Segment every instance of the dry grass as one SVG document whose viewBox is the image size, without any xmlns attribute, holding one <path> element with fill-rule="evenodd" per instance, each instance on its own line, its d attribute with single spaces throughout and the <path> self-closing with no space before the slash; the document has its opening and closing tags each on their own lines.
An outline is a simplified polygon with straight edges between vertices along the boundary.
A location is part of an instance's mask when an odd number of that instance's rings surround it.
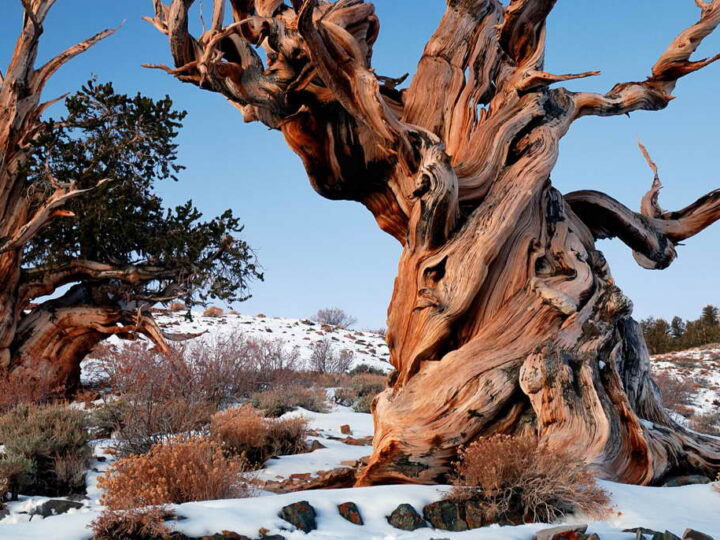
<svg viewBox="0 0 720 540">
<path fill-rule="evenodd" d="M 170 531 L 165 525 L 164 520 L 167 514 L 162 508 L 154 507 L 150 508 L 119 511 L 105 511 L 94 521 L 90 525 L 94 535 L 92 540 L 164 540 L 169 537 Z"/>
<path fill-rule="evenodd" d="M 153 505 L 176 504 L 193 501 L 200 501 L 249 496 L 250 491 L 240 475 L 249 469 L 242 458 L 226 457 L 220 444 L 207 438 L 199 437 L 180 437 L 164 444 L 155 445 L 147 454 L 126 457 L 112 464 L 98 480 L 98 486 L 105 491 L 100 501 L 111 510 L 125 510 Z"/>
<path fill-rule="evenodd" d="M 533 522 L 540 521 L 550 523 L 562 516 L 575 512 L 598 516 L 606 510 L 609 503 L 608 494 L 597 485 L 595 477 L 585 464 L 566 452 L 547 449 L 534 438 L 498 435 L 478 440 L 463 451 L 456 466 L 456 476 L 451 497 L 460 500 L 477 499 L 487 522 L 507 521 L 512 523 Z"/>
<path fill-rule="evenodd" d="M 260 466 L 268 459 L 273 456 L 297 454 L 307 451 L 306 439 L 307 435 L 307 422 L 304 418 L 274 419 L 263 418 L 252 406 L 246 406 L 230 409 L 216 413 L 212 419 L 210 430 L 214 439 L 219 442 L 232 454 L 242 456 L 253 466 Z"/>
</svg>

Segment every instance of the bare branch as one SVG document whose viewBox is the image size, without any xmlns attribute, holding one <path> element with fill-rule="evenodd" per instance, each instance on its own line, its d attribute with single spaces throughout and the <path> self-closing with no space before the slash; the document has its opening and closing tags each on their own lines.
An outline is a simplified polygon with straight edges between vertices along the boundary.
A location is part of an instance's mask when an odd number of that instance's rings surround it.
<svg viewBox="0 0 720 540">
<path fill-rule="evenodd" d="M 562 82 L 570 80 L 579 79 L 600 75 L 600 71 L 591 71 L 575 74 L 569 74 L 557 75 L 541 71 L 533 71 L 528 74 L 519 87 L 518 90 L 522 92 L 536 90 L 558 82 Z"/>
<path fill-rule="evenodd" d="M 639 110 L 657 110 L 665 108 L 673 98 L 672 93 L 679 78 L 696 71 L 720 59 L 720 55 L 698 61 L 691 61 L 690 57 L 706 37 L 714 31 L 720 23 L 720 0 L 714 0 L 707 2 L 696 0 L 696 4 L 702 9 L 700 20 L 677 36 L 653 66 L 651 76 L 641 82 L 631 82 L 618 84 L 605 95 L 585 92 L 574 94 L 577 108 L 576 117 L 588 115 L 610 116 L 628 113 Z"/>
<path fill-rule="evenodd" d="M 58 208 L 65 204 L 69 200 L 97 188 L 112 180 L 110 179 L 103 179 L 97 183 L 95 187 L 84 189 L 75 189 L 75 183 L 57 184 L 57 188 L 51 196 L 19 230 L 11 237 L 7 239 L 0 247 L 0 254 L 10 251 L 22 248 L 44 225 L 56 217 L 70 217 L 75 215 L 66 211 L 59 211 Z"/>
<path fill-rule="evenodd" d="M 123 24 L 113 29 L 107 29 L 100 32 L 81 42 L 70 47 L 50 60 L 35 72 L 32 82 L 33 86 L 35 92 L 41 92 L 43 88 L 49 79 L 59 68 L 70 60 L 88 49 L 103 39 L 115 33 Z"/>
<path fill-rule="evenodd" d="M 662 217 L 663 211 L 658 203 L 659 193 L 663 186 L 660 180 L 657 166 L 650 156 L 645 146 L 638 140 L 638 145 L 643 155 L 654 174 L 654 177 L 651 189 L 646 193 L 641 202 L 641 214 L 647 217 Z"/>
</svg>

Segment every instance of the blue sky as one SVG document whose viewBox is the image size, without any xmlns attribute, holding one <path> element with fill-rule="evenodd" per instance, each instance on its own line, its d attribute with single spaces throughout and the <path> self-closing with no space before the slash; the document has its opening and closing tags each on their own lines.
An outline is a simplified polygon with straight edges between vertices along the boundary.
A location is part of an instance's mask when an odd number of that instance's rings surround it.
<svg viewBox="0 0 720 540">
<path fill-rule="evenodd" d="M 257 124 L 244 125 L 240 116 L 222 97 L 178 82 L 162 72 L 140 68 L 141 63 L 170 63 L 164 38 L 140 17 L 151 14 L 151 0 L 58 0 L 46 24 L 40 60 L 101 29 L 126 22 L 119 32 L 65 66 L 47 86 L 46 99 L 76 89 L 93 74 L 101 81 L 112 81 L 118 91 L 159 97 L 169 93 L 177 107 L 189 111 L 180 139 L 182 163 L 188 167 L 178 184 L 162 184 L 159 190 L 169 205 L 191 198 L 208 216 L 231 206 L 246 224 L 245 237 L 257 251 L 267 279 L 253 287 L 254 298 L 239 307 L 242 312 L 284 316 L 309 316 L 319 308 L 337 304 L 359 318 L 358 327 L 383 327 L 400 250 L 396 242 L 378 229 L 371 215 L 358 204 L 323 200 L 311 189 L 298 158 L 284 144 L 280 135 Z M 635 209 L 652 178 L 634 142 L 639 138 L 648 146 L 659 167 L 665 185 L 660 201 L 666 209 L 678 209 L 720 185 L 717 94 L 720 87 L 720 63 L 680 81 L 675 93 L 678 98 L 664 112 L 637 112 L 630 117 L 581 119 L 562 142 L 560 159 L 551 179 L 563 193 L 578 189 L 601 189 Z M 692 0 L 560 0 L 549 21 L 547 70 L 557 73 L 603 70 L 601 76 L 568 84 L 568 88 L 605 91 L 616 82 L 643 79 L 658 56 L 676 34 L 697 19 L 699 11 Z M 600 245 L 609 261 L 617 282 L 634 301 L 636 317 L 652 315 L 695 318 L 705 303 L 719 304 L 720 228 L 720 223 L 679 247 L 679 260 L 663 272 L 643 270 L 635 264 L 628 248 L 614 240 Z M 426 39 L 431 35 L 445 7 L 443 0 L 375 0 L 382 27 L 373 62 L 379 73 L 395 76 L 414 70 Z M 5 68 L 20 26 L 20 0 L 3 0 L 0 21 L 0 67 Z M 708 38 L 699 52 L 704 56 L 720 52 L 720 32 Z M 63 108 L 56 106 L 49 114 L 60 114 Z"/>
</svg>

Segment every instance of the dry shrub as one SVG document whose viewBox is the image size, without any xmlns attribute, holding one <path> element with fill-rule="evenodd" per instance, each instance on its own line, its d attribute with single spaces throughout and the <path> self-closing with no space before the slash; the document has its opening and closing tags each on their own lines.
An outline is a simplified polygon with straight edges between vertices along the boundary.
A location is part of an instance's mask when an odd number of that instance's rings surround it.
<svg viewBox="0 0 720 540">
<path fill-rule="evenodd" d="M 101 431 L 110 432 L 115 437 L 115 449 L 120 456 L 147 453 L 154 445 L 171 440 L 178 434 L 200 430 L 208 424 L 212 415 L 217 409 L 211 402 L 188 400 L 183 398 L 156 400 L 149 399 L 143 400 L 125 396 L 122 400 L 108 402 L 94 412 L 95 425 Z"/>
<path fill-rule="evenodd" d="M 344 373 L 348 372 L 352 365 L 354 357 L 354 352 L 344 349 L 337 352 L 329 339 L 323 339 L 313 344 L 309 364 L 310 370 L 317 373 Z"/>
<path fill-rule="evenodd" d="M 232 454 L 242 456 L 253 466 L 260 466 L 269 458 L 273 456 L 296 454 L 306 452 L 307 422 L 304 418 L 272 419 L 264 418 L 251 406 L 246 405 L 241 407 L 230 409 L 216 413 L 212 419 L 210 430 L 214 439 L 219 442 Z"/>
<path fill-rule="evenodd" d="M 188 309 L 186 305 L 186 304 L 176 301 L 169 304 L 168 309 L 171 312 L 178 312 L 185 311 Z"/>
<path fill-rule="evenodd" d="M 666 409 L 676 412 L 684 416 L 688 416 L 688 412 L 693 413 L 688 408 L 693 402 L 693 397 L 696 393 L 694 386 L 696 382 L 693 378 L 687 377 L 676 377 L 664 371 L 654 373 L 653 378 L 660 391 L 663 403 Z"/>
<path fill-rule="evenodd" d="M 323 388 L 312 388 L 289 387 L 272 390 L 257 393 L 252 396 L 252 404 L 257 408 L 263 410 L 266 415 L 272 417 L 278 417 L 299 407 L 315 412 L 327 412 L 326 399 L 326 394 Z"/>
<path fill-rule="evenodd" d="M 165 525 L 164 521 L 168 513 L 161 508 L 152 507 L 148 508 L 119 511 L 104 511 L 90 525 L 94 534 L 92 540 L 163 540 L 169 537 L 170 531 Z"/>
<path fill-rule="evenodd" d="M 312 317 L 312 320 L 325 324 L 346 328 L 351 326 L 357 322 L 357 319 L 348 314 L 343 310 L 336 307 L 321 309 Z"/>
<path fill-rule="evenodd" d="M 0 371 L 0 413 L 8 411 L 17 406 L 23 404 L 41 404 L 48 403 L 54 395 L 51 380 L 47 377 L 14 377 L 3 371 Z"/>
<path fill-rule="evenodd" d="M 456 466 L 456 476 L 450 497 L 460 500 L 477 500 L 487 522 L 506 521 L 517 524 L 530 521 L 552 522 L 562 516 L 576 512 L 599 516 L 609 505 L 609 495 L 597 485 L 595 477 L 586 464 L 566 451 L 549 449 L 534 438 L 498 435 L 478 440 L 463 451 Z"/>
<path fill-rule="evenodd" d="M 348 386 L 339 388 L 335 391 L 334 398 L 335 402 L 341 405 L 350 406 L 357 412 L 370 413 L 372 402 L 376 395 L 383 391 L 386 386 L 386 376 L 381 376 L 368 374 L 353 376 Z"/>
<path fill-rule="evenodd" d="M 720 412 L 712 412 L 694 416 L 690 424 L 691 429 L 697 432 L 716 436 L 720 436 Z"/>
<path fill-rule="evenodd" d="M 91 449 L 88 443 L 88 422 L 84 412 L 60 406 L 43 406 L 21 405 L 0 417 L 0 443 L 4 444 L 4 454 L 0 464 L 0 472 L 4 477 L 9 490 L 15 496 L 20 492 L 31 495 L 59 496 L 84 491 L 86 465 L 91 455 Z"/>
<path fill-rule="evenodd" d="M 206 308 L 203 313 L 204 318 L 205 317 L 218 318 L 223 316 L 224 315 L 224 311 L 221 307 L 212 306 L 207 308 Z"/>
<path fill-rule="evenodd" d="M 155 445 L 147 454 L 126 457 L 113 463 L 98 480 L 98 486 L 105 491 L 100 501 L 111 510 L 126 510 L 145 506 L 170 504 L 248 496 L 250 491 L 240 475 L 248 470 L 246 462 L 240 458 L 227 458 L 220 444 L 207 438 L 194 436 L 175 438 L 167 443 Z"/>
</svg>

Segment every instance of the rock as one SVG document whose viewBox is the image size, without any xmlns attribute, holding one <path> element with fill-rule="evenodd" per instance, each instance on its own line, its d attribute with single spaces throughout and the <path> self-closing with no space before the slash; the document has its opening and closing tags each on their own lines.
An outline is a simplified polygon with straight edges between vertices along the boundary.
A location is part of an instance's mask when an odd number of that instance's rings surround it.
<svg viewBox="0 0 720 540">
<path fill-rule="evenodd" d="M 38 506 L 31 511 L 29 515 L 39 515 L 44 518 L 65 513 L 72 509 L 78 509 L 84 506 L 82 503 L 73 501 L 58 499 L 51 499 Z"/>
<path fill-rule="evenodd" d="M 658 531 L 642 527 L 635 527 L 637 528 L 624 529 L 623 532 L 637 533 L 636 534 L 636 538 L 642 538 L 642 536 L 638 537 L 637 535 L 653 535 L 658 533 Z"/>
<path fill-rule="evenodd" d="M 465 511 L 465 521 L 470 529 L 479 528 L 488 524 L 485 519 L 482 504 L 478 501 L 470 499 L 464 503 Z"/>
<path fill-rule="evenodd" d="M 354 502 L 346 502 L 338 505 L 338 509 L 339 513 L 342 517 L 348 521 L 357 525 L 363 525 L 364 523 L 357 506 Z"/>
<path fill-rule="evenodd" d="M 400 504 L 387 518 L 389 524 L 398 529 L 409 531 L 413 531 L 419 528 L 427 526 L 424 520 L 410 504 Z"/>
<path fill-rule="evenodd" d="M 341 440 L 345 444 L 353 446 L 367 446 L 372 444 L 372 437 L 367 437 L 360 439 L 355 438 L 351 437 L 347 437 Z"/>
<path fill-rule="evenodd" d="M 313 530 L 317 529 L 316 519 L 316 513 L 313 507 L 306 501 L 302 501 L 285 506 L 281 510 L 278 516 L 293 525 L 298 529 L 308 533 Z"/>
<path fill-rule="evenodd" d="M 657 532 L 653 535 L 652 540 L 681 540 L 680 538 L 671 532 L 666 530 L 665 532 L 661 533 L 662 532 Z"/>
<path fill-rule="evenodd" d="M 327 447 L 317 440 L 313 440 L 309 447 L 309 451 L 311 452 L 316 450 L 323 449 L 327 448 Z"/>
<path fill-rule="evenodd" d="M 714 540 L 713 537 L 698 531 L 689 528 L 684 531 L 683 536 L 683 540 Z"/>
<path fill-rule="evenodd" d="M 345 435 L 351 435 L 352 433 L 351 429 L 349 425 L 344 425 L 340 426 L 340 432 Z"/>
<path fill-rule="evenodd" d="M 423 510 L 423 516 L 434 528 L 449 531 L 464 531 L 468 530 L 468 525 L 462 516 L 462 507 L 460 503 L 448 500 L 443 500 L 426 505 Z"/>
<path fill-rule="evenodd" d="M 677 487 L 689 485 L 700 484 L 707 484 L 711 483 L 711 479 L 705 476 L 701 475 L 687 475 L 681 476 L 673 477 L 667 480 L 663 485 L 663 487 Z"/>
<path fill-rule="evenodd" d="M 534 536 L 534 540 L 580 540 L 586 535 L 584 535 L 589 525 L 584 524 L 582 525 L 568 525 L 555 527 L 538 531 Z"/>
</svg>

